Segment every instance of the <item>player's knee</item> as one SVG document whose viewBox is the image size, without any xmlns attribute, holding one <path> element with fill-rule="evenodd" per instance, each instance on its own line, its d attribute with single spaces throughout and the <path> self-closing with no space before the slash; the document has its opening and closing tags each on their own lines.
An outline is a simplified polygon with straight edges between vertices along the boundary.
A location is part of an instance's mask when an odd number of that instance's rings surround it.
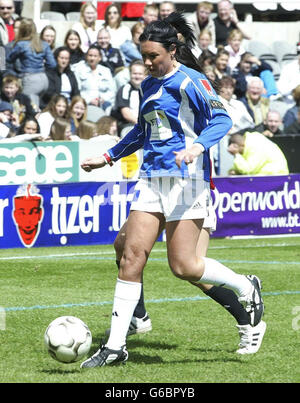
<svg viewBox="0 0 300 403">
<path fill-rule="evenodd" d="M 182 260 L 174 259 L 170 260 L 169 259 L 169 264 L 172 271 L 175 276 L 179 278 L 184 280 L 188 280 L 190 276 L 188 265 Z"/>
<path fill-rule="evenodd" d="M 146 262 L 146 258 L 144 253 L 138 251 L 130 250 L 125 250 L 122 256 L 121 263 L 122 268 L 123 267 L 130 268 L 132 267 L 143 268 Z"/>
<path fill-rule="evenodd" d="M 120 263 L 120 278 L 124 280 L 131 281 L 140 281 L 142 275 L 143 269 L 145 265 L 147 260 L 145 252 L 139 250 L 135 248 L 126 248 L 123 253 Z"/>
<path fill-rule="evenodd" d="M 189 277 L 190 277 L 188 273 L 181 271 L 176 270 L 178 271 L 176 271 L 172 269 L 172 271 L 175 276 L 176 277 L 180 279 L 189 281 Z"/>
<path fill-rule="evenodd" d="M 120 231 L 115 239 L 115 240 L 113 245 L 117 256 L 122 256 L 124 248 L 125 238 L 125 233 L 121 233 Z"/>
<path fill-rule="evenodd" d="M 199 280 L 199 279 L 203 273 L 202 263 L 201 259 L 194 259 L 177 258 L 173 259 L 169 259 L 169 264 L 172 271 L 175 276 L 183 280 L 191 281 L 195 281 Z"/>
</svg>

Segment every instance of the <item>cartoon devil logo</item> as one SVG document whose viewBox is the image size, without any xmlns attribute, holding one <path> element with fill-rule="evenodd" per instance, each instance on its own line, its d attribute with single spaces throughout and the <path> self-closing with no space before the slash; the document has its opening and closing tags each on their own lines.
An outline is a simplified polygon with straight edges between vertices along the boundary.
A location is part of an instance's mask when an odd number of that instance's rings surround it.
<svg viewBox="0 0 300 403">
<path fill-rule="evenodd" d="M 21 241 L 25 247 L 32 247 L 35 243 L 40 231 L 40 227 L 44 214 L 43 201 L 43 197 L 37 193 L 40 191 L 34 186 L 29 184 L 30 185 L 23 185 L 18 188 L 16 196 L 14 196 L 13 201 L 13 217 L 17 230 L 19 237 Z"/>
</svg>

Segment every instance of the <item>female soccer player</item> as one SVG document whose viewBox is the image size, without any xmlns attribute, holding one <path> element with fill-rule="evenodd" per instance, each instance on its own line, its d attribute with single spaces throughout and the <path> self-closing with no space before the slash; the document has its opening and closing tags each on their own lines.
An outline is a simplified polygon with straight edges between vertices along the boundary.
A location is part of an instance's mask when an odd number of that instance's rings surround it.
<svg viewBox="0 0 300 403">
<path fill-rule="evenodd" d="M 140 38 L 142 56 L 150 75 L 141 83 L 142 97 L 138 124 L 115 146 L 107 151 L 104 155 L 88 158 L 82 162 L 81 167 L 87 171 L 102 167 L 130 154 L 143 147 L 144 151 L 143 163 L 140 172 L 140 179 L 135 188 L 135 195 L 128 218 L 125 243 L 115 290 L 110 335 L 108 341 L 90 358 L 81 364 L 81 368 L 90 368 L 127 360 L 126 337 L 130 322 L 141 293 L 143 269 L 161 228 L 165 223 L 167 252 L 169 265 L 175 276 L 191 282 L 221 285 L 236 292 L 250 316 L 252 326 L 256 326 L 261 320 L 263 309 L 259 279 L 255 276 L 247 276 L 238 274 L 213 259 L 197 256 L 196 248 L 204 218 L 208 215 L 210 171 L 209 148 L 220 140 L 231 128 L 231 120 L 207 79 L 199 70 L 198 65 L 190 49 L 194 41 L 194 36 L 190 27 L 180 13 L 173 13 L 164 20 L 152 22 L 145 29 Z M 178 32 L 185 38 L 184 43 L 177 38 Z"/>
</svg>

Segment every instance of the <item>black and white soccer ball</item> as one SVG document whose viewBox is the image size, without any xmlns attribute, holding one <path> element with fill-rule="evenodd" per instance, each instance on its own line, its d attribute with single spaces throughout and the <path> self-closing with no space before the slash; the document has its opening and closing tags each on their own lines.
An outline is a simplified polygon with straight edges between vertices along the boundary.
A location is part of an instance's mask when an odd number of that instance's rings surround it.
<svg viewBox="0 0 300 403">
<path fill-rule="evenodd" d="M 86 356 L 90 349 L 92 341 L 92 334 L 88 327 L 83 321 L 76 317 L 72 316 L 61 316 L 52 321 L 47 328 L 44 335 L 44 340 L 46 348 L 51 357 L 60 362 L 65 363 L 72 363 L 80 360 Z"/>
</svg>

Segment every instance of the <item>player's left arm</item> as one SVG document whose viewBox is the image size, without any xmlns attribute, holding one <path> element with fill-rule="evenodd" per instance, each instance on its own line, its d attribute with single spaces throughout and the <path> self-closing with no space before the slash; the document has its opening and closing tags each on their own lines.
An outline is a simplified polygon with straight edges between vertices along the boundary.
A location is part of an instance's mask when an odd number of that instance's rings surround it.
<svg viewBox="0 0 300 403">
<path fill-rule="evenodd" d="M 195 109 L 195 115 L 199 117 L 199 119 L 205 117 L 207 124 L 201 131 L 194 143 L 203 145 L 203 150 L 207 150 L 218 142 L 229 132 L 232 127 L 232 121 L 227 112 L 224 106 L 218 97 L 218 96 L 208 80 L 202 79 L 195 83 L 194 81 L 189 90 L 189 94 L 192 104 Z"/>
<path fill-rule="evenodd" d="M 177 166 L 180 167 L 183 161 L 187 164 L 191 163 L 202 153 L 220 141 L 230 130 L 232 126 L 232 121 L 224 107 L 208 80 L 203 79 L 196 83 L 192 81 L 186 89 L 186 92 L 195 114 L 195 119 L 201 121 L 205 117 L 207 124 L 202 130 L 192 146 L 179 152 L 174 152 Z"/>
</svg>

